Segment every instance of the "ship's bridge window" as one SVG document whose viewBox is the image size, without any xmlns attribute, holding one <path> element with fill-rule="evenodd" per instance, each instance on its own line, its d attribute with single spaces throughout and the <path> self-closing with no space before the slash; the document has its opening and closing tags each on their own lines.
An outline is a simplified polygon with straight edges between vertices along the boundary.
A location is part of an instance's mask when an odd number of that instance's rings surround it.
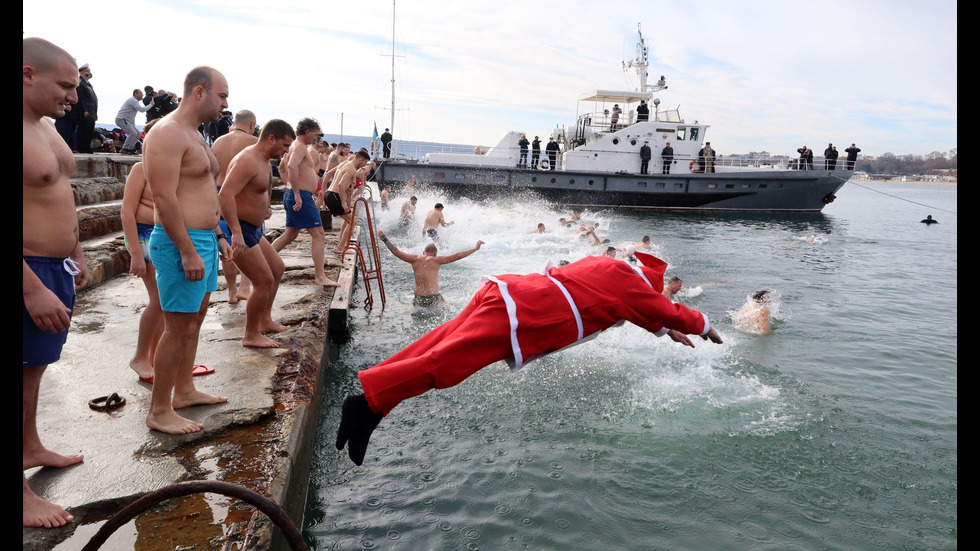
<svg viewBox="0 0 980 551">
<path fill-rule="evenodd" d="M 697 127 L 692 127 L 690 130 L 690 140 L 693 141 L 697 141 L 699 132 L 699 128 Z"/>
<path fill-rule="evenodd" d="M 686 128 L 682 127 L 678 127 L 676 132 L 677 138 L 677 139 L 681 141 L 685 140 L 686 132 Z"/>
</svg>

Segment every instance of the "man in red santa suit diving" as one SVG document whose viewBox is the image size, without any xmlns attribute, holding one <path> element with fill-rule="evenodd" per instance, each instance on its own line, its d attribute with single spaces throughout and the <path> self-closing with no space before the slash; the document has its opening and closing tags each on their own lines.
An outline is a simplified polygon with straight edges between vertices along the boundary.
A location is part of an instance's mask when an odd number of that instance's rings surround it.
<svg viewBox="0 0 980 551">
<path fill-rule="evenodd" d="M 547 266 L 543 274 L 487 276 L 469 304 L 456 318 L 436 328 L 406 348 L 371 368 L 357 372 L 364 393 L 345 397 L 336 443 L 338 450 L 347 445 L 350 458 L 357 466 L 362 464 L 370 436 L 382 418 L 402 401 L 435 388 L 447 388 L 458 384 L 485 366 L 504 359 L 514 372 L 536 358 L 591 338 L 607 328 L 628 321 L 660 336 L 666 335 L 677 342 L 694 347 L 687 334 L 695 334 L 720 345 L 722 340 L 704 314 L 671 301 L 663 295 L 663 276 L 667 263 L 651 255 L 636 251 L 640 266 L 604 256 L 591 256 L 561 267 Z"/>
</svg>

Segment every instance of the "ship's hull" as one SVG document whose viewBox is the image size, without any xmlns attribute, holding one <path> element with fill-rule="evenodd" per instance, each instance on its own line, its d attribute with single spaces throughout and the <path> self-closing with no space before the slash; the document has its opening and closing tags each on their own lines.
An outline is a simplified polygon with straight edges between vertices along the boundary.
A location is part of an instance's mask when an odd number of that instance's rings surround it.
<svg viewBox="0 0 980 551">
<path fill-rule="evenodd" d="M 759 170 L 731 172 L 642 175 L 520 169 L 388 161 L 378 167 L 375 178 L 380 187 L 390 184 L 395 191 L 408 182 L 414 173 L 415 181 L 444 190 L 447 195 L 480 199 L 515 193 L 533 193 L 559 205 L 571 207 L 591 207 L 602 206 L 637 209 L 665 209 L 688 210 L 818 212 L 834 199 L 834 195 L 854 172 L 845 170 Z"/>
</svg>

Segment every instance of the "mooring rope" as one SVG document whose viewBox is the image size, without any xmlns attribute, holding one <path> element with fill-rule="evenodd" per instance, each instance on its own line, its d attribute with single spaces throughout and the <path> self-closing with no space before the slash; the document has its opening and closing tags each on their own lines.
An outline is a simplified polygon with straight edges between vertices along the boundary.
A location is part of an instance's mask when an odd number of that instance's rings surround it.
<svg viewBox="0 0 980 551">
<path fill-rule="evenodd" d="M 901 200 L 922 206 L 927 208 L 950 213 L 956 215 L 956 212 L 914 201 L 878 190 L 870 187 L 859 184 L 851 180 L 846 180 L 836 175 L 831 175 L 843 181 L 874 192 L 878 193 Z"/>
</svg>

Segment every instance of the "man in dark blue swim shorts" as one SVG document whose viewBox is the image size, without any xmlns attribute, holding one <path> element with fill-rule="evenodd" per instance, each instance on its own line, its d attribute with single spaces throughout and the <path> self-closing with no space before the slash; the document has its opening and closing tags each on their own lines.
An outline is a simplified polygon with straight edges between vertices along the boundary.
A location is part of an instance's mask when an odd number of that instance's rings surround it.
<svg viewBox="0 0 980 551">
<path fill-rule="evenodd" d="M 24 38 L 23 43 L 23 244 L 23 284 L 22 461 L 23 471 L 37 467 L 61 468 L 81 462 L 83 455 L 62 455 L 46 448 L 41 441 L 37 426 L 37 413 L 40 383 L 46 367 L 59 359 L 70 326 L 76 290 L 88 285 L 89 279 L 78 235 L 78 220 L 69 177 L 75 171 L 75 161 L 71 151 L 49 120 L 64 117 L 69 104 L 77 102 L 78 67 L 73 57 L 58 46 L 39 38 Z M 26 474 L 23 478 L 23 521 L 25 527 L 61 527 L 75 519 L 60 506 L 43 499 L 30 488 Z"/>
</svg>

